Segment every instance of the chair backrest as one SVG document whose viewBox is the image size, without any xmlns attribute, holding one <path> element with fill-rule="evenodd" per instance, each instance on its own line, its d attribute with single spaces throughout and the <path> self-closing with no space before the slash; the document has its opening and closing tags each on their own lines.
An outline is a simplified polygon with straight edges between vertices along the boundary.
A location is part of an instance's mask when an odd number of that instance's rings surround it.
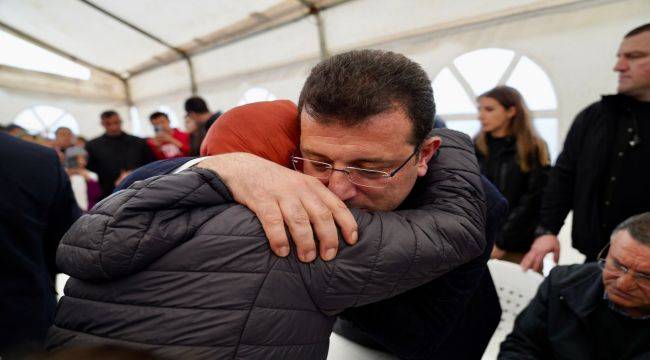
<svg viewBox="0 0 650 360">
<path fill-rule="evenodd" d="M 496 288 L 502 310 L 501 320 L 488 346 L 483 359 L 491 359 L 496 358 L 500 344 L 511 331 L 516 317 L 528 304 L 535 295 L 539 286 L 543 280 L 543 276 L 536 272 L 532 271 L 522 271 L 521 267 L 517 264 L 499 260 L 489 260 L 488 266 Z"/>
</svg>

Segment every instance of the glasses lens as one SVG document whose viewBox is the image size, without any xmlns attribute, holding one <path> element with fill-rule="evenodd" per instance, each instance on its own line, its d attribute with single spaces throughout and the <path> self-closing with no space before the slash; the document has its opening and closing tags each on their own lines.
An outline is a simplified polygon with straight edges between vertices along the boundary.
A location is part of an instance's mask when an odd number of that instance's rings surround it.
<svg viewBox="0 0 650 360">
<path fill-rule="evenodd" d="M 390 179 L 390 175 L 386 172 L 363 169 L 354 168 L 348 167 L 350 181 L 357 185 L 374 188 L 383 188 L 387 186 Z"/>
<path fill-rule="evenodd" d="M 321 179 L 327 179 L 330 177 L 332 169 L 331 165 L 326 163 L 305 159 L 297 157 L 292 157 L 292 163 L 295 170 L 300 171 L 308 175 Z"/>
</svg>

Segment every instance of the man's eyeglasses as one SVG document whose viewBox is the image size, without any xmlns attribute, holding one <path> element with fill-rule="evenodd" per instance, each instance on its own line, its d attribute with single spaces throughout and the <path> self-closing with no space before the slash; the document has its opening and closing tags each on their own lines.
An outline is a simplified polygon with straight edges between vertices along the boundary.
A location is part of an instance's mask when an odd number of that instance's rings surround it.
<svg viewBox="0 0 650 360">
<path fill-rule="evenodd" d="M 391 172 L 367 169 L 348 166 L 340 169 L 336 168 L 331 164 L 327 163 L 295 156 L 291 156 L 291 161 L 295 170 L 303 172 L 322 180 L 328 180 L 334 171 L 339 171 L 344 173 L 348 176 L 349 181 L 359 186 L 373 188 L 383 188 L 387 186 L 392 178 L 419 152 L 419 146 L 416 146 L 412 154 L 399 166 Z"/>
<path fill-rule="evenodd" d="M 636 283 L 636 284 L 645 289 L 650 289 L 650 274 L 638 272 L 631 270 L 614 259 L 605 257 L 610 246 L 609 242 L 599 253 L 597 261 L 598 265 L 603 271 L 607 271 L 616 276 L 616 277 L 620 277 L 626 275 L 630 270 Z"/>
</svg>

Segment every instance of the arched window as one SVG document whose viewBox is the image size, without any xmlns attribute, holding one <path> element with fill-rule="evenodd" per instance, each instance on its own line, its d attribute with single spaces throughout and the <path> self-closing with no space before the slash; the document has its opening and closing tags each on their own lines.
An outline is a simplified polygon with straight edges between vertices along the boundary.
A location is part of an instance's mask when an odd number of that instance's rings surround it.
<svg viewBox="0 0 650 360">
<path fill-rule="evenodd" d="M 246 91 L 243 95 L 239 101 L 237 106 L 255 102 L 268 101 L 276 100 L 277 97 L 264 88 L 257 87 L 253 87 Z"/>
<path fill-rule="evenodd" d="M 495 48 L 486 48 L 469 52 L 458 57 L 450 64 L 439 72 L 433 80 L 434 95 L 436 100 L 437 112 L 446 122 L 449 128 L 464 132 L 473 137 L 480 129 L 480 124 L 477 118 L 476 101 L 477 96 L 498 85 L 509 85 L 520 91 L 532 113 L 534 124 L 539 134 L 548 144 L 552 162 L 557 156 L 559 151 L 558 138 L 557 97 L 550 79 L 542 68 L 526 56 L 511 50 Z"/>
<path fill-rule="evenodd" d="M 68 127 L 75 134 L 79 134 L 79 127 L 77 122 L 73 116 L 60 108 L 46 105 L 36 105 L 21 111 L 14 119 L 13 123 L 26 129 L 30 134 L 53 138 L 55 130 L 61 127 Z"/>
</svg>

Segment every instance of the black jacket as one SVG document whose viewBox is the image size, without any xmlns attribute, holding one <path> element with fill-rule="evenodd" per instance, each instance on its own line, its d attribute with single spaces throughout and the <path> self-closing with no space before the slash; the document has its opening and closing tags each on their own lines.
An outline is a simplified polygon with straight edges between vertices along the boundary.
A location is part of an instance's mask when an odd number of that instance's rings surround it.
<svg viewBox="0 0 650 360">
<path fill-rule="evenodd" d="M 318 260 L 308 264 L 299 263 L 294 252 L 288 258 L 277 258 L 270 251 L 260 223 L 249 210 L 235 203 L 222 182 L 207 170 L 195 169 L 176 174 L 141 181 L 101 202 L 79 220 L 65 236 L 57 254 L 58 265 L 73 277 L 66 285 L 48 341 L 50 347 L 99 343 L 120 343 L 152 349 L 158 354 L 176 358 L 324 358 L 327 353 L 330 332 L 336 315 L 345 309 L 388 298 L 420 285 L 480 255 L 485 247 L 485 206 L 479 172 L 469 138 L 448 130 L 444 144 L 427 177 L 431 186 L 422 195 L 422 206 L 415 210 L 404 210 L 394 213 L 370 213 L 353 210 L 360 229 L 360 240 L 355 246 L 346 246 L 342 240 L 338 256 L 328 263 Z"/>
<path fill-rule="evenodd" d="M 86 148 L 88 152 L 88 169 L 98 174 L 100 184 L 102 192 L 102 198 L 111 194 L 115 186 L 115 181 L 120 175 L 120 171 L 130 171 L 155 160 L 155 157 L 145 139 L 123 133 L 121 135 L 113 136 L 103 135 L 92 140 L 87 143 Z"/>
<path fill-rule="evenodd" d="M 535 237 L 534 233 L 539 217 L 539 211 L 543 189 L 547 182 L 550 166 L 542 166 L 535 155 L 532 159 L 533 168 L 527 172 L 523 172 L 517 159 L 517 151 L 515 139 L 511 137 L 495 139 L 487 135 L 488 157 L 484 156 L 477 148 L 476 152 L 481 171 L 499 190 L 507 200 L 510 210 L 500 235 L 495 242 L 498 247 L 507 251 L 524 253 L 528 251 Z"/>
<path fill-rule="evenodd" d="M 616 321 L 603 322 L 601 316 L 592 316 L 598 311 L 615 313 L 605 304 L 602 272 L 595 263 L 555 267 L 541 285 L 535 297 L 516 319 L 513 331 L 502 344 L 498 359 L 503 360 L 537 360 L 554 359 L 581 360 L 611 358 L 597 351 L 600 345 L 614 341 L 621 351 L 617 356 L 621 359 L 649 359 L 650 355 L 650 320 L 623 319 L 623 323 L 646 322 L 633 324 L 636 328 L 645 326 L 646 331 L 634 331 L 631 338 L 617 330 Z M 632 341 L 640 351 L 633 354 L 623 354 L 624 351 L 630 351 L 629 345 Z M 642 338 L 649 341 L 641 342 Z"/>
<path fill-rule="evenodd" d="M 569 211 L 573 210 L 572 245 L 582 253 L 586 255 L 588 260 L 594 260 L 600 250 L 609 240 L 609 236 L 616 225 L 615 221 L 608 222 L 607 208 L 616 201 L 608 190 L 610 178 L 618 176 L 617 158 L 629 151 L 636 136 L 636 122 L 646 119 L 636 119 L 626 103 L 630 99 L 622 95 L 602 96 L 601 101 L 592 104 L 577 115 L 566 138 L 562 152 L 552 170 L 543 195 L 540 213 L 540 226 L 556 234 L 559 232 Z M 622 219 L 642 211 L 637 210 L 632 214 L 618 214 Z M 641 192 L 648 191 L 646 188 L 633 190 Z M 649 203 L 645 211 L 650 211 Z"/>
<path fill-rule="evenodd" d="M 389 352 L 403 359 L 459 358 L 464 359 L 480 359 L 500 320 L 501 310 L 497 294 L 486 264 L 495 240 L 499 236 L 508 208 L 507 201 L 486 178 L 482 177 L 487 209 L 486 230 L 486 246 L 482 255 L 422 286 L 386 300 L 346 310 L 338 320 L 334 328 L 335 332 L 349 339 L 370 347 Z M 129 175 L 114 191 L 119 191 L 127 188 L 136 181 L 169 173 L 193 158 L 177 158 L 154 162 L 138 169 Z M 426 183 L 421 177 L 402 208 L 417 207 Z M 466 341 L 468 336 L 474 339 L 470 345 Z"/>
<path fill-rule="evenodd" d="M 494 186 L 483 176 L 482 182 L 486 198 L 487 211 L 486 228 L 486 247 L 482 255 L 430 282 L 424 285 L 389 299 L 359 307 L 347 309 L 338 319 L 334 329 L 336 333 L 365 346 L 391 353 L 402 359 L 416 360 L 433 359 L 480 359 L 500 321 L 501 311 L 498 296 L 487 266 L 495 239 L 499 234 L 508 209 L 506 201 Z M 421 189 L 415 188 L 408 200 L 416 198 Z M 415 204 L 404 204 L 411 207 Z"/>
<path fill-rule="evenodd" d="M 67 175 L 61 167 L 58 156 L 53 150 L 0 133 L 0 221 L 0 358 L 11 348 L 33 345 L 37 347 L 42 344 L 47 329 L 53 321 L 56 299 L 53 281 L 58 270 L 55 265 L 55 253 L 60 239 L 81 213 L 74 198 Z"/>
</svg>

